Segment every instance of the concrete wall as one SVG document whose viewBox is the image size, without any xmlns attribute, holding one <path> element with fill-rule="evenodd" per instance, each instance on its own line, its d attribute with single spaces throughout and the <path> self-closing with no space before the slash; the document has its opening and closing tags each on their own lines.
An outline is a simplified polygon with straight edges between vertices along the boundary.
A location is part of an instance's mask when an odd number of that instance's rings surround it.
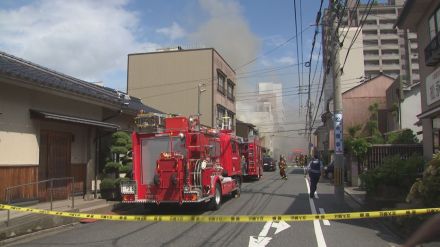
<svg viewBox="0 0 440 247">
<path fill-rule="evenodd" d="M 164 112 L 181 114 L 187 116 L 197 114 L 197 98 L 198 96 L 197 85 L 204 82 L 206 91 L 201 94 L 201 123 L 207 125 L 212 126 L 213 106 L 213 85 L 214 81 L 213 76 L 213 49 L 201 49 L 199 50 L 188 50 L 164 52 L 158 52 L 138 54 L 130 54 L 128 57 L 128 82 L 127 89 L 129 94 L 141 99 L 143 103 Z"/>
</svg>

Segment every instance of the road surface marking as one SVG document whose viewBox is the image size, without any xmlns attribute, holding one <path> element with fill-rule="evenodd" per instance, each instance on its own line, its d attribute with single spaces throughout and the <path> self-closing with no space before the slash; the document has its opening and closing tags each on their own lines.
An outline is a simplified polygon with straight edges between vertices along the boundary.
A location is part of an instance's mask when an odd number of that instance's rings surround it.
<svg viewBox="0 0 440 247">
<path fill-rule="evenodd" d="M 331 225 L 329 221 L 327 220 L 323 220 L 324 225 L 330 226 Z M 325 212 L 323 208 L 319 208 L 320 215 L 321 214 L 325 214 Z"/>
<path fill-rule="evenodd" d="M 313 220 L 315 233 L 316 238 L 318 247 L 326 247 L 326 243 L 324 238 L 319 220 Z M 317 214 L 313 199 L 311 198 L 309 198 L 309 202 L 312 213 L 313 214 Z M 310 191 L 310 187 L 307 178 L 305 178 L 307 187 L 307 190 Z M 310 195 L 310 192 L 309 193 Z"/>
<path fill-rule="evenodd" d="M 274 235 L 275 235 L 286 229 L 290 227 L 291 226 L 284 221 L 279 221 L 281 222 L 266 222 L 262 230 L 259 234 L 258 236 L 250 236 L 249 241 L 249 247 L 263 247 L 267 245 L 273 237 L 267 237 L 267 236 L 269 232 L 272 227 L 276 229 Z"/>
<path fill-rule="evenodd" d="M 264 247 L 269 243 L 272 238 L 270 237 L 261 237 L 259 236 L 256 238 L 252 236 L 250 236 L 249 244 L 248 247 Z"/>
</svg>

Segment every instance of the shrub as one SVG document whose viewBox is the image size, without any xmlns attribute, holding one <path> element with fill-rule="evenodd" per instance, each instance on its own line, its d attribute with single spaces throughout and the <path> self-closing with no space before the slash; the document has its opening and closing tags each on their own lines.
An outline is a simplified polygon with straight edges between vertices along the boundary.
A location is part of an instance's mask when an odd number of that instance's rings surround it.
<svg viewBox="0 0 440 247">
<path fill-rule="evenodd" d="M 387 143 L 392 144 L 415 144 L 419 142 L 416 136 L 411 129 L 405 129 L 405 130 L 398 132 L 390 133 L 387 137 Z"/>
<path fill-rule="evenodd" d="M 126 165 L 122 165 L 119 170 L 120 173 L 127 173 L 131 171 L 130 167 Z"/>
<path fill-rule="evenodd" d="M 361 175 L 361 179 L 363 180 L 367 190 L 367 194 L 374 195 L 380 195 L 385 193 L 382 189 L 386 187 L 392 187 L 396 189 L 400 192 L 406 193 L 410 188 L 416 179 L 418 174 L 418 170 L 423 166 L 423 158 L 420 156 L 412 156 L 406 160 L 402 160 L 399 155 L 395 155 L 390 157 L 386 159 L 382 165 L 373 169 L 368 171 Z"/>
<path fill-rule="evenodd" d="M 106 163 L 106 164 L 104 168 L 104 173 L 115 173 L 119 172 L 119 171 L 122 166 L 120 163 L 116 162 L 110 162 Z"/>
<path fill-rule="evenodd" d="M 112 178 L 105 178 L 101 181 L 100 186 L 100 190 L 104 190 L 115 189 L 116 187 L 116 180 Z"/>
<path fill-rule="evenodd" d="M 125 154 L 123 155 L 127 154 L 128 150 L 127 147 L 123 146 L 113 146 L 111 147 L 111 151 L 112 153 L 121 154 Z"/>
<path fill-rule="evenodd" d="M 408 202 L 415 199 L 421 199 L 424 205 L 428 207 L 437 207 L 440 203 L 440 153 L 438 153 L 433 156 L 432 160 L 428 162 L 423 173 L 423 177 L 414 183 L 407 197 Z"/>
</svg>

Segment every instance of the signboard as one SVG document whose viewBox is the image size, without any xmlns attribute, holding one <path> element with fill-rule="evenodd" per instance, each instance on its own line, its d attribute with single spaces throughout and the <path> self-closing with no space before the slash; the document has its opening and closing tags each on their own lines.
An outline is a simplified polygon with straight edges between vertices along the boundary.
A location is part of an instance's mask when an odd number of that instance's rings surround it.
<svg viewBox="0 0 440 247">
<path fill-rule="evenodd" d="M 430 105 L 435 102 L 439 100 L 440 100 L 440 67 L 426 77 L 426 95 L 427 105 Z"/>
<path fill-rule="evenodd" d="M 335 148 L 335 154 L 343 154 L 344 149 L 343 148 L 343 114 L 341 113 L 335 113 L 334 118 L 334 130 Z"/>
</svg>

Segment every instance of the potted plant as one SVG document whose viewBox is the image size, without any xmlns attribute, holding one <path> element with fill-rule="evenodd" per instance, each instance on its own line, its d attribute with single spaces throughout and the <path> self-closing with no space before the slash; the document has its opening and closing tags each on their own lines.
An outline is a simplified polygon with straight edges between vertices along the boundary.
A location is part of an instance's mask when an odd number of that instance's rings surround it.
<svg viewBox="0 0 440 247">
<path fill-rule="evenodd" d="M 101 197 L 106 199 L 109 200 L 114 200 L 118 197 L 116 189 L 116 180 L 113 178 L 104 178 L 100 184 L 100 191 Z"/>
</svg>

